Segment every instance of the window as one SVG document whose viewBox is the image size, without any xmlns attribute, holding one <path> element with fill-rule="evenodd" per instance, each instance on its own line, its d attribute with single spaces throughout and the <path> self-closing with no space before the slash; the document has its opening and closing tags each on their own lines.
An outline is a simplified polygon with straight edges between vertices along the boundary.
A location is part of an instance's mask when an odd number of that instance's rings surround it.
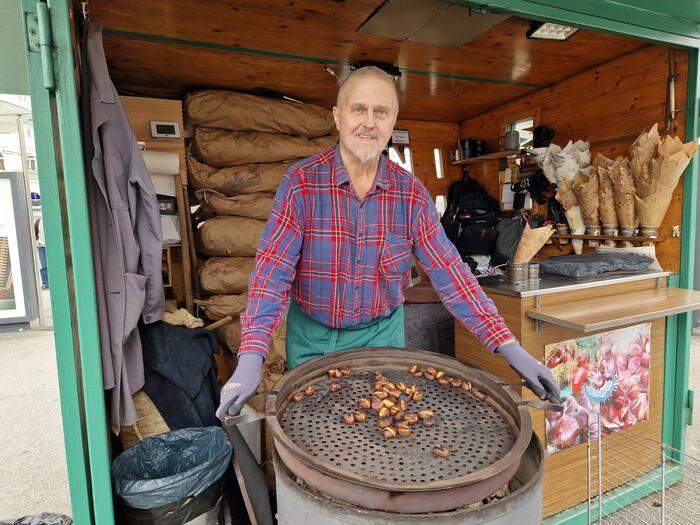
<svg viewBox="0 0 700 525">
<path fill-rule="evenodd" d="M 413 173 L 412 160 L 411 150 L 408 146 L 403 148 L 403 156 L 398 152 L 396 147 L 393 146 L 389 148 L 389 159 L 398 164 L 403 168 L 412 173 Z"/>
<path fill-rule="evenodd" d="M 438 195 L 436 198 L 436 207 L 439 214 L 442 217 L 446 209 L 447 204 L 446 201 L 446 197 L 443 195 Z"/>
<path fill-rule="evenodd" d="M 533 118 L 527 118 L 512 122 L 507 125 L 507 131 L 518 131 L 520 140 L 520 148 L 528 147 L 532 145 L 534 120 Z"/>
<path fill-rule="evenodd" d="M 29 156 L 28 158 L 27 156 L 28 170 L 31 171 L 37 171 L 37 167 L 36 158 L 31 156 Z"/>
<path fill-rule="evenodd" d="M 442 156 L 440 148 L 434 148 L 434 156 L 436 172 L 437 179 L 444 179 L 443 167 Z"/>
</svg>

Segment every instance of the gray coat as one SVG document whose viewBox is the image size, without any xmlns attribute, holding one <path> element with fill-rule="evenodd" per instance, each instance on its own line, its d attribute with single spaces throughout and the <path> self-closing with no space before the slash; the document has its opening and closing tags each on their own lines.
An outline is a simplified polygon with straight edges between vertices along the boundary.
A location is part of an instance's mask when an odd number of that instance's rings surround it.
<svg viewBox="0 0 700 525">
<path fill-rule="evenodd" d="M 89 27 L 87 39 L 87 63 L 89 67 L 89 78 L 84 75 L 84 88 L 89 90 L 89 119 L 84 127 L 91 134 L 93 154 L 88 153 L 89 163 L 87 177 L 99 323 L 104 387 L 111 395 L 110 409 L 112 430 L 118 434 L 120 426 L 133 425 L 138 419 L 132 397 L 144 384 L 144 366 L 137 324 L 140 316 L 146 324 L 160 320 L 164 309 L 164 296 L 161 271 L 162 249 L 162 235 L 159 208 L 154 186 L 148 173 L 127 116 L 109 76 L 103 49 L 101 27 Z"/>
</svg>

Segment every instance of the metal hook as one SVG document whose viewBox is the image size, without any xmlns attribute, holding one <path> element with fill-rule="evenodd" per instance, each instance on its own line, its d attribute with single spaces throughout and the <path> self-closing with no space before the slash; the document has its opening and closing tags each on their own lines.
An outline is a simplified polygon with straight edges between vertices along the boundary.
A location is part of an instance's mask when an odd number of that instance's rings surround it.
<svg viewBox="0 0 700 525">
<path fill-rule="evenodd" d="M 87 6 L 89 2 L 85 1 L 86 2 L 81 2 L 81 11 L 83 18 L 84 21 L 89 21 Z"/>
</svg>

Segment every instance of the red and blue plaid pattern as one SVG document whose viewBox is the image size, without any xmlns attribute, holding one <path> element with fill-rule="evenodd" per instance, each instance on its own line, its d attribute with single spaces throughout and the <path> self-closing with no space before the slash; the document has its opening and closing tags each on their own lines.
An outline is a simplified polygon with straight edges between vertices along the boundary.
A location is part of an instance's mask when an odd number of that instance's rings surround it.
<svg viewBox="0 0 700 525">
<path fill-rule="evenodd" d="M 239 353 L 255 352 L 265 357 L 274 330 L 284 315 L 291 294 L 307 315 L 326 326 L 338 328 L 350 327 L 386 316 L 403 303 L 403 290 L 409 285 L 412 254 L 416 257 L 446 307 L 461 322 L 491 351 L 514 338 L 494 306 L 444 233 L 436 209 L 428 192 L 413 175 L 382 156 L 373 187 L 361 201 L 355 193 L 337 147 L 295 164 L 284 177 L 277 192 L 270 217 L 258 247 L 255 269 L 249 280 L 249 304 L 241 318 L 242 340 Z"/>
</svg>

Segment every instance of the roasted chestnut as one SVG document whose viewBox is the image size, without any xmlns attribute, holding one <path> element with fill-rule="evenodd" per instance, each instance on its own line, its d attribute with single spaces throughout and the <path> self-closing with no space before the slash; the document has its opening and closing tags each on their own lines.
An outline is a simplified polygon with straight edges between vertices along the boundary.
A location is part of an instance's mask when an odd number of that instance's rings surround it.
<svg viewBox="0 0 700 525">
<path fill-rule="evenodd" d="M 460 379 L 456 378 L 452 378 L 450 379 L 450 383 L 453 387 L 457 388 L 461 387 L 463 382 Z"/>
<path fill-rule="evenodd" d="M 358 411 L 354 413 L 354 418 L 355 422 L 364 422 L 366 419 L 366 415 L 365 413 L 361 411 Z"/>
<path fill-rule="evenodd" d="M 404 399 L 400 399 L 398 404 L 398 408 L 402 411 L 406 411 L 407 409 L 407 404 L 405 400 Z"/>
<path fill-rule="evenodd" d="M 383 400 L 383 405 L 388 408 L 394 407 L 395 406 L 395 402 L 391 399 L 387 398 Z"/>
<path fill-rule="evenodd" d="M 406 413 L 404 416 L 404 422 L 407 424 L 411 425 L 417 423 L 419 419 L 418 415 L 417 415 L 413 413 Z"/>
<path fill-rule="evenodd" d="M 337 368 L 332 368 L 327 371 L 328 376 L 332 379 L 333 378 L 339 377 L 339 372 Z"/>
<path fill-rule="evenodd" d="M 310 397 L 314 395 L 316 391 L 314 387 L 310 385 L 305 390 L 305 392 L 306 396 Z"/>
<path fill-rule="evenodd" d="M 396 388 L 400 391 L 404 393 L 406 392 L 406 390 L 407 386 L 402 382 L 400 382 L 396 384 Z"/>
<path fill-rule="evenodd" d="M 304 397 L 305 397 L 303 392 L 297 392 L 292 396 L 292 400 L 296 403 L 300 402 Z"/>
<path fill-rule="evenodd" d="M 485 399 L 486 395 L 477 389 L 473 388 L 472 387 L 471 391 L 477 398 L 482 400 Z"/>
<path fill-rule="evenodd" d="M 423 372 L 419 370 L 419 371 L 416 372 L 411 374 L 413 377 L 418 378 L 423 376 Z"/>
<path fill-rule="evenodd" d="M 390 396 L 397 398 L 399 398 L 400 397 L 402 392 L 398 389 L 396 388 L 392 388 L 394 389 L 390 389 L 389 392 Z"/>
<path fill-rule="evenodd" d="M 432 451 L 433 455 L 437 457 L 443 458 L 447 458 L 449 456 L 450 452 L 442 443 L 438 443 L 440 444 L 435 445 Z"/>
<path fill-rule="evenodd" d="M 378 426 L 381 428 L 385 428 L 391 425 L 392 423 L 392 419 L 388 417 L 384 417 L 386 418 L 379 418 L 378 421 Z"/>
<path fill-rule="evenodd" d="M 342 376 L 347 376 L 351 374 L 351 371 L 349 367 L 345 366 L 342 366 L 338 369 Z"/>
<path fill-rule="evenodd" d="M 423 394 L 420 390 L 416 390 L 418 391 L 413 392 L 412 396 L 412 400 L 417 402 L 418 401 L 423 398 Z"/>
<path fill-rule="evenodd" d="M 470 382 L 466 380 L 464 380 L 461 385 L 462 390 L 467 391 L 471 390 L 472 386 Z"/>
<path fill-rule="evenodd" d="M 411 364 L 408 368 L 408 372 L 411 374 L 413 374 L 419 371 L 419 367 L 415 364 Z"/>
<path fill-rule="evenodd" d="M 445 376 L 445 372 L 440 370 L 435 373 L 435 378 L 438 379 L 439 379 Z"/>
<path fill-rule="evenodd" d="M 424 427 L 429 428 L 435 424 L 435 419 L 433 416 L 429 416 L 422 419 L 422 424 L 423 422 Z"/>
<path fill-rule="evenodd" d="M 427 371 L 424 374 L 424 376 L 426 379 L 431 381 L 435 379 L 435 375 Z"/>
<path fill-rule="evenodd" d="M 427 417 L 434 417 L 434 411 L 431 409 L 425 409 L 418 412 L 418 417 L 422 419 L 426 418 Z"/>
<path fill-rule="evenodd" d="M 359 399 L 358 404 L 359 408 L 366 410 L 370 409 L 372 404 L 370 400 L 371 399 L 365 398 L 364 397 Z"/>
<path fill-rule="evenodd" d="M 385 439 L 392 439 L 396 437 L 397 433 L 396 429 L 391 426 L 389 426 L 385 428 L 383 434 Z"/>
<path fill-rule="evenodd" d="M 431 375 L 435 376 L 437 372 L 438 371 L 434 368 L 432 367 L 428 367 L 425 369 L 425 373 L 431 374 Z"/>
<path fill-rule="evenodd" d="M 388 409 L 390 414 L 393 416 L 394 416 L 401 411 L 400 410 L 398 407 L 394 406 L 393 406 Z"/>
<path fill-rule="evenodd" d="M 378 410 L 384 406 L 383 401 L 373 396 L 371 400 L 371 408 L 374 410 Z"/>
<path fill-rule="evenodd" d="M 343 420 L 345 424 L 352 425 L 355 423 L 355 415 L 352 413 L 347 413 L 343 415 Z"/>
<path fill-rule="evenodd" d="M 387 417 L 390 415 L 389 408 L 382 406 L 378 411 L 378 416 L 381 418 Z"/>
<path fill-rule="evenodd" d="M 393 415 L 393 417 L 396 422 L 399 422 L 403 420 L 406 412 L 400 411 Z"/>
<path fill-rule="evenodd" d="M 386 391 L 382 390 L 379 390 L 374 392 L 374 396 L 380 399 L 380 400 L 385 399 L 388 397 L 388 393 Z"/>
<path fill-rule="evenodd" d="M 330 390 L 331 392 L 335 392 L 341 389 L 341 387 L 340 383 L 336 382 L 332 382 L 329 384 Z"/>
<path fill-rule="evenodd" d="M 443 386 L 451 385 L 450 384 L 450 380 L 445 377 L 440 377 L 442 378 L 436 378 L 438 383 Z"/>
<path fill-rule="evenodd" d="M 412 431 L 409 426 L 401 424 L 397 425 L 397 433 L 401 436 L 406 437 L 411 435 Z"/>
</svg>

